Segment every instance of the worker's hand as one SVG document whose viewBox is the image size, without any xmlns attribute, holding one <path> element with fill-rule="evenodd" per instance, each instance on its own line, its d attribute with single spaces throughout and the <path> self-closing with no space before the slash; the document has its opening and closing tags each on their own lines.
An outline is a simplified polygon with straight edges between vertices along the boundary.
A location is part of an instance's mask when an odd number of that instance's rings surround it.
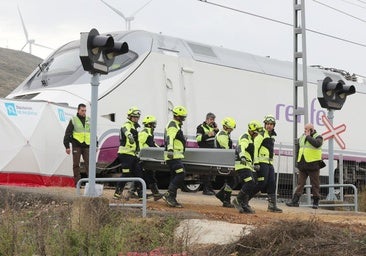
<svg viewBox="0 0 366 256">
<path fill-rule="evenodd" d="M 246 158 L 245 157 L 241 157 L 240 160 L 240 164 L 245 165 L 246 165 Z"/>
<path fill-rule="evenodd" d="M 135 142 L 135 141 L 132 134 L 130 134 L 129 133 L 128 138 L 130 144 L 134 144 Z"/>
<path fill-rule="evenodd" d="M 71 151 L 71 149 L 69 148 L 66 149 L 66 154 L 68 154 L 69 155 Z"/>
<path fill-rule="evenodd" d="M 253 168 L 254 168 L 255 171 L 259 171 L 260 169 L 260 165 L 258 164 L 254 164 Z"/>
<path fill-rule="evenodd" d="M 209 133 L 208 131 L 208 136 L 211 137 L 215 136 L 215 132 L 214 131 L 210 131 Z"/>
<path fill-rule="evenodd" d="M 169 159 L 173 159 L 174 155 L 174 154 L 173 150 L 168 150 L 167 152 L 167 156 Z"/>
</svg>

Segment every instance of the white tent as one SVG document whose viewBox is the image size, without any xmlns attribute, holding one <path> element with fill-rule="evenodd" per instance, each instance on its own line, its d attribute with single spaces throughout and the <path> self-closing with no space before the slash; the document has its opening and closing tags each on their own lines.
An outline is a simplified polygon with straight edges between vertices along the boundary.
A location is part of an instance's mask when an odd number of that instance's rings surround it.
<svg viewBox="0 0 366 256">
<path fill-rule="evenodd" d="M 63 144 L 64 133 L 67 125 L 71 117 L 76 114 L 76 109 L 53 104 L 48 102 L 41 102 L 0 99 L 0 184 L 10 184 L 36 186 L 74 186 L 72 170 L 72 157 L 66 154 Z"/>
</svg>

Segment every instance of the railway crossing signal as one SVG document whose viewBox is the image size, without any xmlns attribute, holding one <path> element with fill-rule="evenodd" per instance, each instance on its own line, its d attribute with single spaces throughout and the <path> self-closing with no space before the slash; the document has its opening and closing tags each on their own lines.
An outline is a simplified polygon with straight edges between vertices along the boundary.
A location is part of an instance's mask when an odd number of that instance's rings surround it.
<svg viewBox="0 0 366 256">
<path fill-rule="evenodd" d="M 334 138 L 341 149 L 345 149 L 346 147 L 345 143 L 342 139 L 339 134 L 343 133 L 346 129 L 346 125 L 344 124 L 334 127 L 333 125 L 328 118 L 324 115 L 323 114 L 322 119 L 323 123 L 326 127 L 328 130 L 322 134 L 323 139 L 326 140 L 333 138 Z"/>
<path fill-rule="evenodd" d="M 89 72 L 92 74 L 96 73 L 103 74 L 108 74 L 109 68 L 113 63 L 114 57 L 128 52 L 129 50 L 128 44 L 125 42 L 115 42 L 113 37 L 110 35 L 100 35 L 98 31 L 94 28 L 89 32 L 82 32 L 80 39 L 80 59 L 82 63 L 84 70 Z"/>
<path fill-rule="evenodd" d="M 89 32 L 81 32 L 80 43 L 80 57 L 84 70 L 89 72 L 92 75 L 91 80 L 91 124 L 90 135 L 91 139 L 90 143 L 89 160 L 89 185 L 85 195 L 93 197 L 98 195 L 95 187 L 96 167 L 96 153 L 97 121 L 98 90 L 99 82 L 99 78 L 101 74 L 109 74 L 109 67 L 111 67 L 114 61 L 115 56 L 127 53 L 129 49 L 127 42 L 115 42 L 113 37 L 110 35 L 100 35 L 98 31 L 94 28 Z"/>
<path fill-rule="evenodd" d="M 319 81 L 318 86 L 318 98 L 320 105 L 324 108 L 336 110 L 340 110 L 343 106 L 346 100 L 347 96 L 355 93 L 357 91 L 353 85 L 346 85 L 343 80 L 339 80 L 338 82 L 334 82 L 330 77 L 326 77 L 323 81 Z"/>
</svg>

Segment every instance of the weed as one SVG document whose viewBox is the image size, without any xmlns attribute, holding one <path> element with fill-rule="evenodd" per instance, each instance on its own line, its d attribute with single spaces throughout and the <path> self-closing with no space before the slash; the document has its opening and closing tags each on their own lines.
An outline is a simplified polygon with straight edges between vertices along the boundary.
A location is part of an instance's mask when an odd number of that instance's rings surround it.
<svg viewBox="0 0 366 256">
<path fill-rule="evenodd" d="M 174 218 L 168 217 L 137 218 L 135 213 L 131 213 L 127 209 L 121 210 L 104 207 L 105 203 L 100 200 L 83 198 L 71 204 L 49 202 L 42 204 L 28 199 L 24 202 L 18 197 L 7 194 L 7 199 L 2 198 L 0 221 L 0 256 L 13 255 L 37 255 L 41 256 L 52 255 L 90 255 L 113 256 L 131 251 L 150 251 L 158 247 L 163 247 L 173 251 L 182 245 L 177 245 L 173 238 L 174 230 L 178 222 Z"/>
</svg>

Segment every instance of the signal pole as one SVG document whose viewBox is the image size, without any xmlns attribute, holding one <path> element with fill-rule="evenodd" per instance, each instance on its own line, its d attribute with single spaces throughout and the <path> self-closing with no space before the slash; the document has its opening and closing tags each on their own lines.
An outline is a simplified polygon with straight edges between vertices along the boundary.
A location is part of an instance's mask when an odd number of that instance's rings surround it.
<svg viewBox="0 0 366 256">
<path fill-rule="evenodd" d="M 328 169 L 329 175 L 329 179 L 328 184 L 330 185 L 334 185 L 334 142 L 333 138 L 330 138 L 328 141 L 328 165 L 329 171 Z M 326 199 L 329 200 L 337 200 L 335 193 L 334 187 L 329 187 L 329 192 Z M 333 126 L 334 110 L 332 109 L 328 109 L 328 112 L 327 117 L 331 125 Z"/>
<path fill-rule="evenodd" d="M 93 73 L 91 79 L 91 131 L 90 129 L 91 134 L 90 143 L 91 143 L 90 147 L 89 158 L 89 182 L 88 191 L 86 191 L 86 195 L 90 197 L 96 197 L 97 193 L 95 188 L 96 168 L 96 149 L 97 139 L 96 141 L 97 135 L 97 116 L 98 92 L 100 73 Z"/>
<path fill-rule="evenodd" d="M 296 147 L 298 135 L 298 121 L 302 114 L 304 117 L 304 124 L 308 124 L 308 100 L 307 77 L 307 65 L 306 42 L 305 12 L 305 0 L 294 0 L 293 3 L 294 12 L 293 31 L 294 40 L 293 45 L 294 49 L 293 58 L 293 81 L 294 85 L 293 96 L 294 116 L 293 125 L 293 188 L 294 190 L 297 184 L 296 167 L 296 162 L 297 158 L 296 153 Z M 299 90 L 302 88 L 303 94 L 303 107 L 299 107 Z M 302 80 L 300 80 L 300 73 L 299 71 L 300 59 L 302 59 Z M 308 201 L 310 201 L 310 189 L 307 187 Z M 307 179 L 307 184 L 309 184 L 309 179 Z"/>
<path fill-rule="evenodd" d="M 116 56 L 127 53 L 129 50 L 127 42 L 115 42 L 113 37 L 109 35 L 104 36 L 99 34 L 99 33 L 96 29 L 92 29 L 90 32 L 82 32 L 80 39 L 80 54 L 79 56 L 83 66 L 84 70 L 89 72 L 92 76 L 91 81 L 91 124 L 90 137 L 89 166 L 89 184 L 88 189 L 86 192 L 86 196 L 93 197 L 97 197 L 97 192 L 95 188 L 96 168 L 97 121 L 98 117 L 97 113 L 98 103 L 98 88 L 100 83 L 99 80 L 101 74 L 109 74 L 109 69 L 113 63 Z"/>
<path fill-rule="evenodd" d="M 329 121 L 329 125 L 325 123 L 329 130 L 333 127 L 334 110 L 341 110 L 348 96 L 356 93 L 356 88 L 352 85 L 348 85 L 342 80 L 334 81 L 329 77 L 325 77 L 322 81 L 318 81 L 318 100 L 322 108 L 327 108 L 328 112 L 327 117 Z M 328 158 L 329 162 L 328 166 L 329 178 L 328 185 L 334 185 L 334 136 L 330 136 L 328 143 Z M 337 200 L 334 190 L 334 186 L 329 188 L 329 192 L 327 196 L 327 200 Z"/>
</svg>

